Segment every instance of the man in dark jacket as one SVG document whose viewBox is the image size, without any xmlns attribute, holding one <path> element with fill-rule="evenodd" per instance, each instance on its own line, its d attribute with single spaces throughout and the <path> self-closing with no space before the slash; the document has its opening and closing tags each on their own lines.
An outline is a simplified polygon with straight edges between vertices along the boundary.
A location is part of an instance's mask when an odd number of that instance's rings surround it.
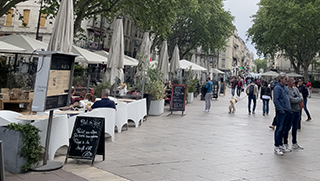
<svg viewBox="0 0 320 181">
<path fill-rule="evenodd" d="M 286 152 L 290 152 L 291 150 L 283 146 L 283 142 L 282 141 L 283 135 L 285 128 L 285 126 L 288 122 L 290 117 L 291 111 L 291 107 L 290 100 L 288 92 L 288 88 L 285 86 L 287 82 L 287 77 L 285 73 L 281 72 L 277 78 L 279 82 L 278 84 L 277 82 L 273 91 L 273 98 L 274 105 L 276 109 L 276 117 L 277 121 L 276 125 L 275 136 L 274 134 L 275 144 L 274 153 L 278 155 L 283 155 L 285 151 Z"/>
<path fill-rule="evenodd" d="M 311 116 L 307 108 L 307 104 L 308 94 L 309 96 L 308 90 L 305 85 L 301 79 L 299 79 L 298 86 L 299 86 L 298 88 L 301 93 L 303 97 L 304 106 L 304 110 L 307 115 L 308 119 L 305 121 L 309 121 L 311 120 Z"/>
</svg>

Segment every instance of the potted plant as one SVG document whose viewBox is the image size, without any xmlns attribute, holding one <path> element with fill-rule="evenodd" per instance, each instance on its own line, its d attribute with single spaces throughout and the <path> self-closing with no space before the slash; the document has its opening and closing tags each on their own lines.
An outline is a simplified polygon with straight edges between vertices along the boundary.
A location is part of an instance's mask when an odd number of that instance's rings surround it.
<svg viewBox="0 0 320 181">
<path fill-rule="evenodd" d="M 164 104 L 165 90 L 166 90 L 165 86 L 162 81 L 163 77 L 163 74 L 161 70 L 153 65 L 154 66 L 149 66 L 147 70 L 146 92 L 152 95 L 151 97 L 150 108 L 148 112 L 149 115 L 159 115 L 163 113 L 164 111 Z"/>
<path fill-rule="evenodd" d="M 196 88 L 198 81 L 197 79 L 191 79 L 193 80 L 189 80 L 187 84 L 188 99 L 188 103 L 194 102 L 193 101 L 195 91 L 196 93 Z"/>
<path fill-rule="evenodd" d="M 3 126 L 0 127 L 0 136 L 5 146 L 3 152 L 4 150 L 4 155 L 5 169 L 10 172 L 15 173 L 20 173 L 28 171 L 31 167 L 36 165 L 41 158 L 42 150 L 40 143 L 39 129 L 34 126 L 30 124 L 21 124 L 11 123 L 5 127 Z"/>
<path fill-rule="evenodd" d="M 148 83 L 148 93 L 149 91 L 152 95 L 150 104 L 150 108 L 148 114 L 151 115 L 161 115 L 164 111 L 164 100 L 165 94 L 164 94 L 166 89 L 162 81 L 158 80 L 154 80 L 149 82 Z"/>
</svg>

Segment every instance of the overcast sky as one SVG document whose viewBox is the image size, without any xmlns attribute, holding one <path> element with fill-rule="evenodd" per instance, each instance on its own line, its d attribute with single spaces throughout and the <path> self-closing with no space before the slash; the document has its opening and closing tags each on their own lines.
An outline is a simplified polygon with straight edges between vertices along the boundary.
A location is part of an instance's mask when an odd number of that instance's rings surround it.
<svg viewBox="0 0 320 181">
<path fill-rule="evenodd" d="M 255 54 L 255 59 L 260 58 L 256 55 L 256 51 L 252 44 L 251 46 L 251 41 L 246 41 L 247 37 L 246 36 L 246 32 L 252 25 L 252 18 L 249 17 L 253 15 L 257 12 L 258 8 L 257 3 L 261 1 L 259 0 L 225 0 L 224 2 L 224 6 L 225 10 L 230 11 L 232 15 L 233 17 L 234 15 L 234 23 L 238 31 L 238 35 L 245 41 L 247 46 L 249 50 Z"/>
</svg>

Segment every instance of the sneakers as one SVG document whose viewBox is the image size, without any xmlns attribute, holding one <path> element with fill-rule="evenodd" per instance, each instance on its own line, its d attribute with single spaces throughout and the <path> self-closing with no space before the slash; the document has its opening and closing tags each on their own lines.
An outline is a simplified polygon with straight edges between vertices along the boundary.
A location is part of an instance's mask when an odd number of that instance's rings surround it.
<svg viewBox="0 0 320 181">
<path fill-rule="evenodd" d="M 311 118 L 309 118 L 306 120 L 307 122 L 311 120 Z"/>
<path fill-rule="evenodd" d="M 284 145 L 280 145 L 279 147 L 282 152 L 287 153 L 291 152 L 292 151 L 289 147 L 288 144 L 282 144 Z"/>
<path fill-rule="evenodd" d="M 283 156 L 282 155 L 284 154 L 280 148 L 279 147 L 275 147 L 274 149 L 274 153 L 277 155 Z"/>
<path fill-rule="evenodd" d="M 249 112 L 248 115 L 251 115 L 251 112 Z"/>
<path fill-rule="evenodd" d="M 296 143 L 292 145 L 292 149 L 304 149 L 304 148 Z"/>
<path fill-rule="evenodd" d="M 263 116 L 265 116 L 265 113 L 263 113 Z"/>
<path fill-rule="evenodd" d="M 253 111 L 252 114 L 255 114 L 255 111 Z"/>
<path fill-rule="evenodd" d="M 208 111 L 210 110 L 207 109 L 203 110 L 203 112 L 210 112 Z"/>
</svg>

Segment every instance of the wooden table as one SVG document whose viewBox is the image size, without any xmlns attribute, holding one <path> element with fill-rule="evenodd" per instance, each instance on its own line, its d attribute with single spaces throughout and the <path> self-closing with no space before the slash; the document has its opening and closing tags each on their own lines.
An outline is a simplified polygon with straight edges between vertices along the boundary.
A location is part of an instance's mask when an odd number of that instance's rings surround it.
<svg viewBox="0 0 320 181">
<path fill-rule="evenodd" d="M 21 100 L 19 99 L 17 100 L 2 100 L 4 106 L 4 110 L 10 110 L 18 112 L 20 112 L 19 104 L 26 104 L 30 103 L 30 100 L 22 99 Z"/>
<path fill-rule="evenodd" d="M 49 117 L 49 115 L 23 115 L 16 117 L 16 119 L 23 120 L 41 120 L 48 119 Z"/>
</svg>

